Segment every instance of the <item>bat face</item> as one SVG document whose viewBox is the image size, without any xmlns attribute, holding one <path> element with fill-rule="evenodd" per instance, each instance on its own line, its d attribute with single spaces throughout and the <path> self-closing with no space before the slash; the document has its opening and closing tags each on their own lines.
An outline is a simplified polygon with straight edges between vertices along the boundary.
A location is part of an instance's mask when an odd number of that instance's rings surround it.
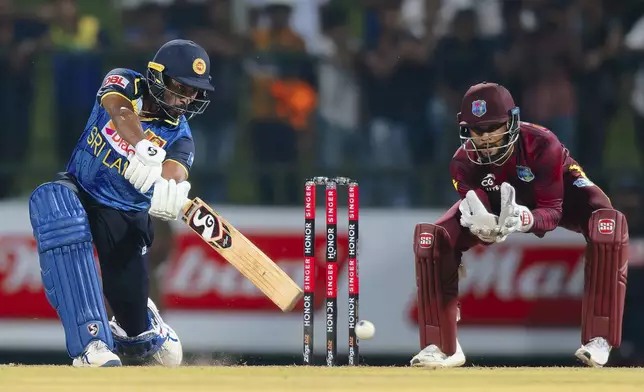
<svg viewBox="0 0 644 392">
<path fill-rule="evenodd" d="M 182 215 L 182 220 L 196 233 L 268 297 L 283 311 L 291 311 L 303 295 L 303 290 L 280 268 L 265 254 L 243 235 L 199 198 L 188 201 Z"/>
<path fill-rule="evenodd" d="M 197 206 L 193 204 L 197 209 L 193 208 L 184 215 L 184 221 L 188 224 L 190 228 L 198 234 L 207 242 L 213 246 L 223 249 L 230 248 L 232 245 L 232 238 L 230 234 L 230 230 L 206 205 Z"/>
</svg>

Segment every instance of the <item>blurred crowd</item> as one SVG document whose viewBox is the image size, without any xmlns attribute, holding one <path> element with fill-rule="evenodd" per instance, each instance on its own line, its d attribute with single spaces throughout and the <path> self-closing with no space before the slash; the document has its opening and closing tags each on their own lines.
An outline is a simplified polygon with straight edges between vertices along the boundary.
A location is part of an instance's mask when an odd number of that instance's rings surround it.
<svg viewBox="0 0 644 392">
<path fill-rule="evenodd" d="M 636 0 L 613 1 L 591 0 L 135 0 L 108 1 L 42 0 L 27 8 L 18 1 L 0 0 L 1 88 L 4 145 L 9 145 L 0 164 L 2 198 L 24 190 L 20 162 L 45 153 L 54 154 L 57 171 L 62 169 L 86 121 L 104 72 L 114 67 L 130 67 L 142 71 L 162 42 L 178 37 L 193 39 L 205 47 L 211 55 L 213 84 L 217 87 L 207 113 L 191 121 L 198 147 L 193 189 L 205 198 L 217 202 L 269 204 L 297 204 L 301 197 L 302 179 L 308 175 L 350 175 L 360 180 L 363 205 L 394 207 L 444 205 L 455 199 L 446 167 L 459 142 L 455 120 L 461 97 L 470 85 L 485 80 L 506 84 L 521 108 L 521 118 L 551 128 L 598 183 L 613 187 L 626 182 L 639 184 L 639 179 L 623 169 L 638 173 L 637 158 L 615 167 L 604 158 L 611 133 L 637 155 L 644 147 L 644 2 Z"/>
</svg>

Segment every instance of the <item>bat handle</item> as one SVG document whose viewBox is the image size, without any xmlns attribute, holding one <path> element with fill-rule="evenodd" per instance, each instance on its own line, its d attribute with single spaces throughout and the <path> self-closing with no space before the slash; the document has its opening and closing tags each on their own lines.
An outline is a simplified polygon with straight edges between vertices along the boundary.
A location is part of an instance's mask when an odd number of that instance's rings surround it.
<svg viewBox="0 0 644 392">
<path fill-rule="evenodd" d="M 183 213 L 185 214 L 189 210 L 193 203 L 193 201 L 192 199 L 186 198 L 186 199 L 183 206 Z"/>
</svg>

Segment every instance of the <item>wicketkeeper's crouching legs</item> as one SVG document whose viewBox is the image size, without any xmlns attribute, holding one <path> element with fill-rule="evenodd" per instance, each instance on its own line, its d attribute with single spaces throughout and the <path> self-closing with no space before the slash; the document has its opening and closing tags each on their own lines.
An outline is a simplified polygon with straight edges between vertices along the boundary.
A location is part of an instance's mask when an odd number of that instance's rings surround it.
<svg viewBox="0 0 644 392">
<path fill-rule="evenodd" d="M 582 309 L 582 346 L 576 353 L 577 357 L 590 366 L 599 367 L 605 365 L 612 347 L 620 347 L 622 336 L 622 325 L 627 279 L 628 246 L 629 238 L 627 221 L 622 213 L 613 209 L 599 209 L 592 213 L 588 223 L 587 242 L 585 262 L 585 276 Z"/>
<path fill-rule="evenodd" d="M 437 224 L 421 223 L 416 225 L 414 235 L 414 250 L 415 258 L 420 345 L 421 351 L 411 359 L 411 366 L 436 367 L 455 367 L 465 364 L 465 357 L 457 339 L 457 322 L 459 318 L 458 287 L 461 255 L 464 250 L 481 242 L 458 223 L 458 203 L 435 223 Z"/>
</svg>

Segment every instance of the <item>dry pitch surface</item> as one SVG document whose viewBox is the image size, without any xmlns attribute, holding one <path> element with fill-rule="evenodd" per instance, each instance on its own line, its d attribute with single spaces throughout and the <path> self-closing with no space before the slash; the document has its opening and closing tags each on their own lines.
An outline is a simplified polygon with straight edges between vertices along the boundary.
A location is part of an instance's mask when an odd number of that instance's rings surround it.
<svg viewBox="0 0 644 392">
<path fill-rule="evenodd" d="M 157 367 L 132 367 L 97 369 L 79 369 L 61 366 L 0 366 L 0 392 L 17 391 L 89 391 L 93 392 L 106 391 L 155 391 L 188 392 L 207 391 L 260 391 L 264 392 L 309 391 L 352 391 L 395 391 L 455 391 L 459 392 L 500 391 L 530 391 L 549 392 L 586 391 L 619 392 L 644 391 L 644 368 L 619 369 L 563 368 L 467 368 L 443 370 L 432 370 L 412 368 L 384 368 L 368 367 L 352 368 L 340 367 L 334 368 L 316 367 L 312 368 L 296 367 L 186 367 L 175 369 L 168 369 Z"/>
</svg>

